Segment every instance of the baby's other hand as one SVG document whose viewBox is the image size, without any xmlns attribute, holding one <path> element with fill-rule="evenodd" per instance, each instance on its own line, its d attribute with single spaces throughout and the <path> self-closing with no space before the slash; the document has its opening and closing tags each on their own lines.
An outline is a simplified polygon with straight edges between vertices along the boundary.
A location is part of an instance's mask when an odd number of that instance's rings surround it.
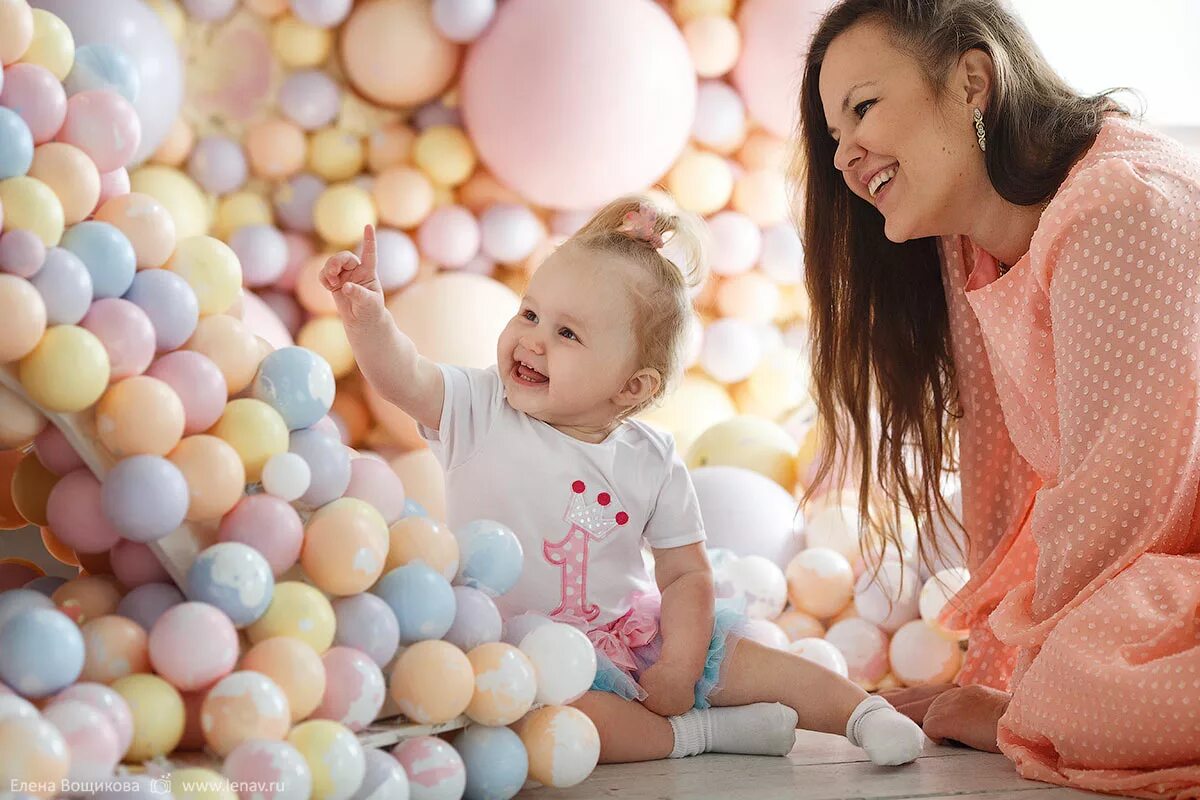
<svg viewBox="0 0 1200 800">
<path fill-rule="evenodd" d="M 348 251 L 339 252 L 329 258 L 320 273 L 320 281 L 333 295 L 336 307 L 344 323 L 348 324 L 376 322 L 386 313 L 383 295 L 376 268 L 376 244 L 374 227 L 369 225 L 365 227 L 361 258 Z"/>
<path fill-rule="evenodd" d="M 663 717 L 677 716 L 685 713 L 693 708 L 695 703 L 695 681 L 687 670 L 677 668 L 668 662 L 660 661 L 641 673 L 638 682 L 648 696 L 642 703 L 649 710 Z"/>
</svg>

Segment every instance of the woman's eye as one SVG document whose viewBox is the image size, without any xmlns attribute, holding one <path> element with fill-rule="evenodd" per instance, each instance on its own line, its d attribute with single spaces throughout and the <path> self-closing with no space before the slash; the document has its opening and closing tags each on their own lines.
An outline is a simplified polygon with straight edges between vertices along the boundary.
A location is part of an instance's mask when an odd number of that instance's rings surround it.
<svg viewBox="0 0 1200 800">
<path fill-rule="evenodd" d="M 855 106 L 855 112 L 860 118 L 865 115 L 866 111 L 878 101 L 871 99 L 871 100 L 867 100 L 860 103 Z"/>
<path fill-rule="evenodd" d="M 567 328 L 561 328 L 560 331 L 560 335 L 570 340 L 578 341 L 578 337 L 576 335 L 571 329 Z"/>
<path fill-rule="evenodd" d="M 530 310 L 526 310 L 522 313 L 522 317 L 527 320 L 536 323 L 537 321 L 537 317 L 536 313 Z"/>
</svg>

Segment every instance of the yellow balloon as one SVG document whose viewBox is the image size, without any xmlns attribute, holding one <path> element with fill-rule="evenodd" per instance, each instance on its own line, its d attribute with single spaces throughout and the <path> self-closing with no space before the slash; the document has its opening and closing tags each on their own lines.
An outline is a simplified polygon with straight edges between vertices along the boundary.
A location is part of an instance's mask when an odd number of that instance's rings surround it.
<svg viewBox="0 0 1200 800">
<path fill-rule="evenodd" d="M 328 187 L 319 197 L 314 208 L 314 222 L 317 232 L 334 248 L 347 248 L 361 241 L 364 226 L 377 224 L 377 212 L 370 194 L 364 189 L 353 184 L 345 183 Z"/>
<path fill-rule="evenodd" d="M 358 746 L 355 734 L 342 724 L 328 720 L 311 720 L 298 725 L 288 734 L 287 741 L 297 749 L 308 764 L 312 777 L 312 800 L 324 800 L 344 797 L 349 768 L 333 755 Z"/>
<path fill-rule="evenodd" d="M 50 327 L 36 347 L 20 361 L 19 373 L 21 382 L 35 403 L 51 411 L 74 412 L 88 408 L 100 398 L 108 384 L 110 372 L 110 363 L 104 346 L 96 336 L 84 328 L 68 325 Z"/>
<path fill-rule="evenodd" d="M 672 10 L 677 19 L 682 23 L 701 16 L 717 15 L 730 17 L 734 11 L 735 0 L 673 0 Z"/>
<path fill-rule="evenodd" d="M 173 167 L 152 165 L 140 167 L 130 175 L 131 191 L 150 195 L 166 208 L 175 223 L 177 236 L 180 240 L 206 234 L 210 228 L 212 213 L 206 196 L 192 179 Z"/>
<path fill-rule="evenodd" d="M 241 398 L 229 402 L 218 421 L 209 432 L 230 444 L 238 454 L 246 470 L 246 479 L 251 482 L 259 481 L 264 464 L 271 456 L 288 451 L 289 438 L 286 423 L 276 410 L 264 402 L 248 398 Z"/>
<path fill-rule="evenodd" d="M 724 158 L 714 153 L 693 150 L 685 153 L 669 171 L 666 181 L 668 190 L 674 195 L 679 206 L 694 213 L 706 215 L 723 209 L 729 201 L 733 191 L 734 180 L 731 168 Z"/>
<path fill-rule="evenodd" d="M 270 605 L 264 615 L 245 630 L 252 645 L 277 636 L 287 636 L 305 642 L 319 654 L 324 653 L 333 643 L 336 621 L 335 615 L 329 600 L 317 589 L 305 583 L 294 581 L 287 581 L 276 584 Z"/>
<path fill-rule="evenodd" d="M 186 280 L 196 294 L 201 315 L 218 314 L 230 308 L 236 300 L 241 286 L 242 278 L 240 264 L 234 251 L 222 241 L 208 236 L 192 236 L 180 240 L 175 251 L 166 264 L 166 268 L 177 273 Z"/>
<path fill-rule="evenodd" d="M 344 377 L 354 370 L 356 361 L 343 325 L 339 317 L 335 315 L 315 317 L 303 325 L 296 338 L 297 345 L 314 351 L 328 362 L 336 378 Z"/>
<path fill-rule="evenodd" d="M 173 770 L 168 777 L 171 795 L 178 800 L 238 800 L 238 796 L 228 778 L 212 770 L 196 767 Z"/>
<path fill-rule="evenodd" d="M 362 172 L 365 160 L 365 149 L 361 138 L 349 132 L 333 127 L 329 127 L 312 134 L 309 146 L 309 168 L 327 182 L 345 181 Z"/>
<path fill-rule="evenodd" d="M 459 186 L 472 176 L 477 163 L 476 154 L 466 134 L 459 127 L 448 125 L 437 125 L 427 129 L 418 136 L 413 147 L 413 160 L 434 182 L 443 186 Z"/>
<path fill-rule="evenodd" d="M 134 674 L 117 679 L 110 685 L 129 705 L 133 720 L 133 738 L 124 760 L 133 763 L 147 760 L 173 752 L 181 739 L 184 731 L 185 713 L 183 699 L 176 689 L 160 677 L 149 674 Z"/>
<path fill-rule="evenodd" d="M 238 191 L 225 196 L 219 201 L 213 228 L 213 236 L 227 241 L 238 229 L 252 225 L 273 225 L 273 211 L 270 204 L 263 196 L 251 191 Z"/>
<path fill-rule="evenodd" d="M 32 42 L 20 61 L 41 66 L 47 69 L 60 81 L 66 78 L 74 64 L 75 44 L 73 36 L 69 28 L 62 19 L 47 11 L 35 8 L 33 12 L 34 34 Z"/>
<path fill-rule="evenodd" d="M 285 66 L 292 68 L 302 68 L 319 66 L 329 57 L 333 41 L 333 34 L 331 30 L 310 25 L 289 14 L 278 19 L 272 27 L 272 43 L 276 54 Z"/>
<path fill-rule="evenodd" d="M 179 43 L 187 29 L 187 17 L 182 7 L 173 0 L 146 0 L 147 4 L 159 17 L 167 28 L 173 39 Z"/>
<path fill-rule="evenodd" d="M 687 452 L 686 463 L 691 470 L 706 466 L 735 466 L 755 471 L 775 481 L 789 492 L 794 491 L 796 480 L 796 458 L 799 447 L 796 441 L 780 426 L 761 418 L 746 416 L 739 416 L 717 424 L 698 437 Z"/>
<path fill-rule="evenodd" d="M 65 222 L 63 206 L 51 187 L 36 178 L 25 176 L 16 176 L 0 182 L 0 205 L 3 209 L 3 231 L 20 229 L 27 230 L 37 235 L 47 247 L 56 246 L 61 239 Z"/>
<path fill-rule="evenodd" d="M 735 406 L 724 388 L 708 378 L 697 375 L 689 375 L 684 377 L 675 391 L 666 397 L 661 405 L 640 415 L 643 421 L 667 431 L 673 435 L 679 452 L 686 452 L 699 435 L 715 424 L 735 416 L 736 412 Z"/>
</svg>

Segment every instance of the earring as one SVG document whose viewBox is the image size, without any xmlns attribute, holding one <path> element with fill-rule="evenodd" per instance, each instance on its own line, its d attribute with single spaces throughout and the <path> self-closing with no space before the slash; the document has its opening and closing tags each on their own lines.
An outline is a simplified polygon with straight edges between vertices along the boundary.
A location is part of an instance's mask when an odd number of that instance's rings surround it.
<svg viewBox="0 0 1200 800">
<path fill-rule="evenodd" d="M 979 147 L 981 151 L 986 151 L 986 132 L 983 121 L 983 115 L 979 108 L 974 108 L 973 116 Z"/>
</svg>

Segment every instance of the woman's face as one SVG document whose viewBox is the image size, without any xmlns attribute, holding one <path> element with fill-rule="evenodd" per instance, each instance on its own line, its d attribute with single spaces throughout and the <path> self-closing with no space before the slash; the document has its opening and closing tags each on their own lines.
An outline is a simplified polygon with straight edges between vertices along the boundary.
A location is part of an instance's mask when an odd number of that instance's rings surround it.
<svg viewBox="0 0 1200 800">
<path fill-rule="evenodd" d="M 971 86 L 963 59 L 950 73 L 947 100 L 940 102 L 912 57 L 892 44 L 882 23 L 862 22 L 845 31 L 830 44 L 821 68 L 819 90 L 827 125 L 837 145 L 834 162 L 852 192 L 877 208 L 885 219 L 885 235 L 892 242 L 958 233 L 964 205 L 970 205 L 972 187 L 988 185 L 985 165 L 975 137 L 971 107 L 966 104 Z"/>
</svg>

